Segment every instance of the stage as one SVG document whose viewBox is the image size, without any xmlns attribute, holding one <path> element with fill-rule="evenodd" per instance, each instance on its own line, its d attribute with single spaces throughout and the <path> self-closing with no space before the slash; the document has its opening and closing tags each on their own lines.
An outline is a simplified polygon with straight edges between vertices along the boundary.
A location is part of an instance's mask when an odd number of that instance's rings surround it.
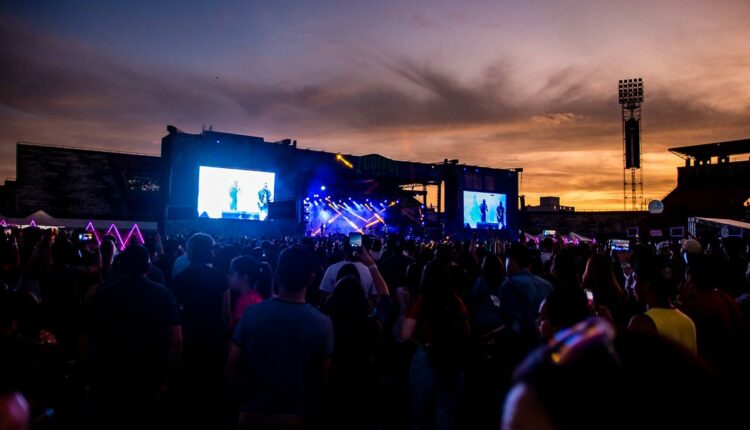
<svg viewBox="0 0 750 430">
<path fill-rule="evenodd" d="M 401 234 L 438 238 L 468 230 L 497 230 L 510 237 L 517 233 L 518 213 L 518 169 L 499 169 L 461 164 L 456 160 L 428 163 L 392 160 L 377 154 L 357 155 L 300 149 L 294 140 L 267 142 L 263 138 L 210 131 L 190 135 L 169 125 L 169 134 L 162 139 L 162 188 L 163 216 L 160 222 L 163 231 L 169 234 L 205 231 L 222 236 L 271 236 L 303 234 L 313 236 L 357 232 L 376 235 Z"/>
</svg>

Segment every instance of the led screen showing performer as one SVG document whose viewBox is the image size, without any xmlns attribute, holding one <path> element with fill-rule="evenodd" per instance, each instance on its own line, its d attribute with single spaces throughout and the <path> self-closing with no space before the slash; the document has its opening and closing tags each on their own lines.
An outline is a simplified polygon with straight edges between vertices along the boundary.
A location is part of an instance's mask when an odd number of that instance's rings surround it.
<svg viewBox="0 0 750 430">
<path fill-rule="evenodd" d="M 463 223 L 471 228 L 503 229 L 506 225 L 506 214 L 507 202 L 505 194 L 500 194 L 471 191 L 463 191 L 464 207 L 464 219 Z"/>
<path fill-rule="evenodd" d="M 275 178 L 275 173 L 258 171 L 199 166 L 199 182 L 197 212 L 200 217 L 263 220 L 267 219 L 269 202 L 273 202 Z"/>
</svg>

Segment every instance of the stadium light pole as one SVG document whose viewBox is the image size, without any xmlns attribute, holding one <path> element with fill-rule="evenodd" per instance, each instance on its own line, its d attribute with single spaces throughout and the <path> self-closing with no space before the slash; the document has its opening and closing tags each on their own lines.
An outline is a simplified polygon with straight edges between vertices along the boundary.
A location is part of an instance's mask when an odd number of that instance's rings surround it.
<svg viewBox="0 0 750 430">
<path fill-rule="evenodd" d="M 618 100 L 621 107 L 623 142 L 623 198 L 624 210 L 627 210 L 628 199 L 631 201 L 631 210 L 637 210 L 639 205 L 643 208 L 643 180 L 641 148 L 641 105 L 644 101 L 644 87 L 642 78 L 619 79 L 618 92 Z"/>
</svg>

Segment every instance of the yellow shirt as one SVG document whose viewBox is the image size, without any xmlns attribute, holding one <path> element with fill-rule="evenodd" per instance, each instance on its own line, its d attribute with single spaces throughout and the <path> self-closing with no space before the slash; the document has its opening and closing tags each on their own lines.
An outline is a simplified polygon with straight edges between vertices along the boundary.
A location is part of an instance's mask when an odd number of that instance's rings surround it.
<svg viewBox="0 0 750 430">
<path fill-rule="evenodd" d="M 668 338 L 682 345 L 694 353 L 697 353 L 696 329 L 692 320 L 686 315 L 677 309 L 663 308 L 651 308 L 645 314 L 652 319 L 659 334 Z"/>
</svg>

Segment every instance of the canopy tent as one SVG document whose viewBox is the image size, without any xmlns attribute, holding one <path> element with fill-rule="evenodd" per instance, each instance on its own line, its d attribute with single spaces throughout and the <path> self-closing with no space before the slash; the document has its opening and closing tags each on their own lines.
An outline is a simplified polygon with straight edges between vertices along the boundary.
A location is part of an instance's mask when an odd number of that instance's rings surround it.
<svg viewBox="0 0 750 430">
<path fill-rule="evenodd" d="M 594 241 L 593 239 L 583 236 L 573 232 L 572 232 L 568 235 L 571 241 L 581 243 L 593 243 Z"/>
<path fill-rule="evenodd" d="M 59 221 L 44 211 L 42 210 L 38 210 L 30 215 L 23 219 L 23 225 L 33 225 L 41 227 L 62 227 L 65 225 L 60 221 Z"/>
</svg>

